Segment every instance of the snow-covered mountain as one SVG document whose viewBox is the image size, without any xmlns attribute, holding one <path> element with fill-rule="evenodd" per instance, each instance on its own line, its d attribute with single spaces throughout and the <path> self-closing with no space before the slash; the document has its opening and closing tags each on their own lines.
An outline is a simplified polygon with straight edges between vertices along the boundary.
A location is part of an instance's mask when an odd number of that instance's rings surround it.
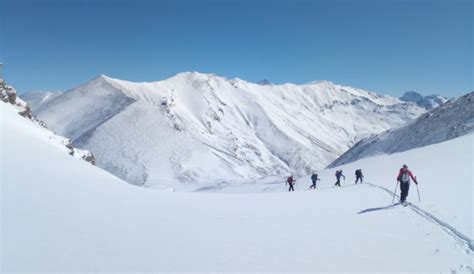
<svg viewBox="0 0 474 274">
<path fill-rule="evenodd" d="M 408 102 L 412 102 L 423 108 L 427 109 L 428 110 L 435 108 L 449 100 L 448 99 L 448 98 L 437 95 L 422 96 L 422 95 L 414 91 L 408 91 L 403 94 L 400 98 L 400 100 Z"/>
<path fill-rule="evenodd" d="M 472 154 L 464 152 L 472 145 L 473 135 L 465 136 L 441 143 L 401 153 L 365 159 L 343 167 L 347 177 L 341 188 L 332 188 L 334 170 L 323 170 L 317 190 L 308 191 L 309 177 L 297 178 L 296 192 L 288 193 L 283 182 L 264 184 L 256 182 L 232 190 L 240 192 L 251 186 L 261 188 L 253 193 L 228 194 L 190 193 L 153 190 L 132 186 L 99 168 L 70 156 L 50 138 L 50 132 L 18 114 L 15 105 L 0 103 L 1 153 L 0 169 L 1 213 L 0 273 L 44 273 L 187 272 L 232 272 L 400 272 L 473 273 L 472 182 Z M 418 161 L 406 162 L 418 177 L 422 202 L 418 201 L 415 186 L 410 191 L 408 207 L 392 204 L 395 174 L 400 164 L 414 158 Z M 363 185 L 354 185 L 349 172 L 361 167 L 365 175 Z M 432 170 L 444 170 L 442 176 Z M 450 178 L 449 187 L 445 178 Z M 264 191 L 271 193 L 254 193 Z"/>
<path fill-rule="evenodd" d="M 412 103 L 405 103 L 395 98 L 323 81 L 302 85 L 289 84 L 277 85 L 261 85 L 237 79 L 228 79 L 211 74 L 190 72 L 179 74 L 166 80 L 148 83 L 135 83 L 111 78 L 103 75 L 89 82 L 35 106 L 36 114 L 58 133 L 70 138 L 80 147 L 92 151 L 97 158 L 97 165 L 132 183 L 163 184 L 167 182 L 212 182 L 286 175 L 290 172 L 304 174 L 326 166 L 363 137 L 402 125 L 422 114 L 424 110 Z"/>
<path fill-rule="evenodd" d="M 30 106 L 32 111 L 35 112 L 39 111 L 38 107 L 44 105 L 50 100 L 62 94 L 62 92 L 58 91 L 53 92 L 49 91 L 33 91 L 22 95 L 23 100 L 27 101 Z"/>
<path fill-rule="evenodd" d="M 373 155 L 400 152 L 448 140 L 470 133 L 474 131 L 474 91 L 456 99 L 453 99 L 434 109 L 426 113 L 414 121 L 400 128 L 387 131 L 381 134 L 372 136 L 362 140 L 331 164 L 330 167 L 333 167 Z"/>
<path fill-rule="evenodd" d="M 270 81 L 266 79 L 263 79 L 259 81 L 256 83 L 263 86 L 268 85 L 273 85 Z"/>
</svg>

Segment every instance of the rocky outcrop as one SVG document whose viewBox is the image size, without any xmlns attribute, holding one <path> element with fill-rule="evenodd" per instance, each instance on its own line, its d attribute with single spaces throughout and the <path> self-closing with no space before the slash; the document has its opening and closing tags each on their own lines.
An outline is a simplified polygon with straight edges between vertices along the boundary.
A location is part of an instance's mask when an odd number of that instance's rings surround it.
<svg viewBox="0 0 474 274">
<path fill-rule="evenodd" d="M 92 164 L 93 165 L 97 164 L 96 163 L 96 161 L 94 155 L 90 152 L 89 151 L 87 155 L 83 155 L 82 158 L 83 160 L 88 162 Z"/>
<path fill-rule="evenodd" d="M 11 86 L 7 85 L 4 81 L 0 81 L 0 99 L 5 103 L 13 105 L 17 110 L 19 115 L 25 118 L 30 120 L 38 125 L 42 127 L 47 128 L 45 122 L 36 118 L 33 114 L 29 105 L 17 96 L 16 90 Z M 94 156 L 91 152 L 74 148 L 74 146 L 71 140 L 63 137 L 57 136 L 61 141 L 67 149 L 69 155 L 79 158 L 94 165 L 95 165 L 96 160 Z"/>
</svg>

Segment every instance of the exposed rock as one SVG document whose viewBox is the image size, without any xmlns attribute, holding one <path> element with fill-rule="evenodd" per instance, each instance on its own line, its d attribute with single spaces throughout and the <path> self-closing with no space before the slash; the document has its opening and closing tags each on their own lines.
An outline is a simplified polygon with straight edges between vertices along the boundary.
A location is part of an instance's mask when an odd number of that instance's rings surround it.
<svg viewBox="0 0 474 274">
<path fill-rule="evenodd" d="M 31 110 L 29 106 L 27 106 L 23 109 L 25 110 L 20 111 L 19 114 L 24 117 L 29 119 L 33 120 L 33 116 Z M 43 123 L 44 125 L 44 122 Z"/>
<path fill-rule="evenodd" d="M 69 139 L 69 142 L 64 146 L 69 149 L 69 154 L 72 156 L 74 156 L 74 147 L 71 141 Z"/>
<path fill-rule="evenodd" d="M 87 162 L 92 163 L 90 164 L 95 165 L 96 161 L 95 162 L 95 158 L 93 154 L 89 152 L 88 154 L 82 156 L 82 159 L 86 161 Z"/>
</svg>

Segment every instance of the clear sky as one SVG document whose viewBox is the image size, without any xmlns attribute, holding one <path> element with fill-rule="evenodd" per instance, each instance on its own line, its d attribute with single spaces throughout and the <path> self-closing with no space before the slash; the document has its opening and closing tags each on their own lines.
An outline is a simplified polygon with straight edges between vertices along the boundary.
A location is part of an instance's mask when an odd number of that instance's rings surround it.
<svg viewBox="0 0 474 274">
<path fill-rule="evenodd" d="M 182 71 L 196 71 L 221 75 L 229 78 L 238 77 L 251 82 L 265 78 L 275 83 L 303 83 L 315 80 L 325 80 L 397 96 L 408 90 L 415 90 L 423 94 L 435 93 L 450 96 L 457 96 L 473 90 L 473 1 L 428 1 L 424 0 L 374 1 L 251 1 L 247 0 L 197 1 L 124 1 L 82 1 L 0 0 L 0 61 L 4 63 L 4 73 L 6 80 L 21 92 L 36 90 L 65 90 L 83 83 L 100 74 L 132 81 L 152 81 L 164 79 Z"/>
</svg>

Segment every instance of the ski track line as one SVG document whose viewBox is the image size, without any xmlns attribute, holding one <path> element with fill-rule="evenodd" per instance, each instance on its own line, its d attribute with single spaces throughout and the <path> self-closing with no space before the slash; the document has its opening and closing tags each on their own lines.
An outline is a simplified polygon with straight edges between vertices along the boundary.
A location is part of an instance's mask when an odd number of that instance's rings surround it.
<svg viewBox="0 0 474 274">
<path fill-rule="evenodd" d="M 425 219 L 439 226 L 450 235 L 455 238 L 459 242 L 464 246 L 468 248 L 465 248 L 466 253 L 471 254 L 474 250 L 474 241 L 467 236 L 460 232 L 455 228 L 451 225 L 430 213 L 411 203 L 409 204 L 410 209 Z M 372 187 L 381 189 L 393 196 L 394 194 L 392 191 L 384 187 L 372 184 L 373 183 L 365 183 Z"/>
</svg>

